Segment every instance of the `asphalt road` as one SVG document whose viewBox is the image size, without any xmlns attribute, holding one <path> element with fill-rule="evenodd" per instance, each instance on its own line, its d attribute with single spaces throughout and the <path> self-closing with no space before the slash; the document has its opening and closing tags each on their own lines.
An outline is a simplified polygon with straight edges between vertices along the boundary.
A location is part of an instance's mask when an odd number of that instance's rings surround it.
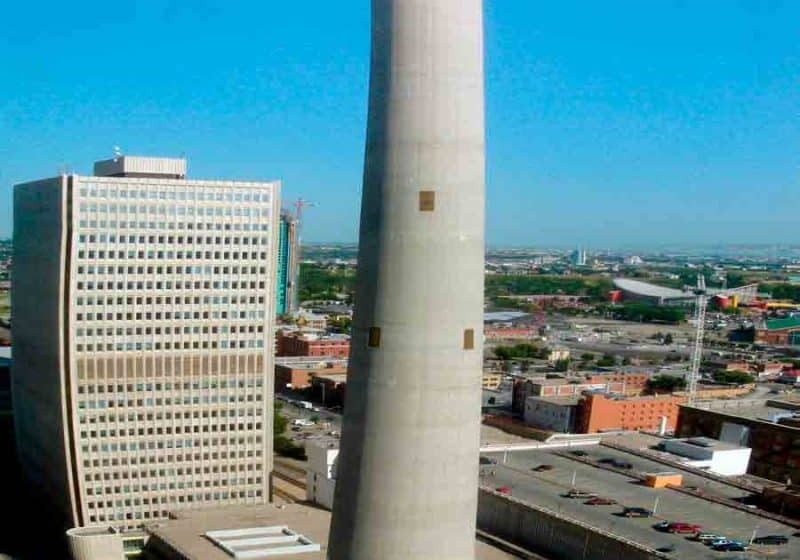
<svg viewBox="0 0 800 560">
<path fill-rule="evenodd" d="M 553 510 L 653 548 L 675 545 L 674 557 L 682 559 L 756 558 L 768 557 L 783 560 L 800 558 L 800 538 L 790 537 L 790 544 L 781 546 L 752 546 L 748 552 L 717 552 L 699 543 L 688 540 L 685 536 L 662 533 L 652 528 L 653 523 L 663 520 L 686 522 L 702 525 L 704 530 L 748 543 L 755 531 L 758 535 L 777 534 L 791 536 L 794 530 L 790 527 L 757 516 L 667 489 L 656 490 L 643 486 L 636 479 L 565 458 L 546 451 L 510 452 L 507 465 L 496 465 L 493 477 L 490 469 L 484 468 L 483 484 L 493 487 L 509 486 L 515 497 Z M 561 497 L 572 485 L 575 476 L 575 487 L 617 500 L 621 504 L 616 506 L 587 506 L 583 501 Z M 616 515 L 624 506 L 636 506 L 651 509 L 656 508 L 656 517 L 647 519 L 629 519 Z M 538 473 L 530 470 L 541 464 L 554 465 L 554 470 Z M 626 459 L 633 463 L 638 459 L 625 454 Z M 497 454 L 498 461 L 502 461 L 502 454 Z"/>
</svg>

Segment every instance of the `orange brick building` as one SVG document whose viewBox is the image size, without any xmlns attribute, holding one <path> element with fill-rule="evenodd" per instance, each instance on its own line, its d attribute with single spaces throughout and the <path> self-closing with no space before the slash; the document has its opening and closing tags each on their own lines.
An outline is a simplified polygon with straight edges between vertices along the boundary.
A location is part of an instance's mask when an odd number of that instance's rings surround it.
<svg viewBox="0 0 800 560">
<path fill-rule="evenodd" d="M 275 364 L 275 391 L 280 392 L 286 389 L 304 389 L 312 386 L 314 377 L 318 375 L 337 374 L 343 374 L 347 372 L 347 367 L 346 362 L 340 363 L 320 363 L 316 365 L 306 364 Z"/>
<path fill-rule="evenodd" d="M 578 404 L 576 431 L 580 433 L 591 433 L 621 430 L 659 430 L 662 416 L 667 418 L 667 430 L 674 430 L 677 424 L 678 410 L 678 405 L 685 403 L 685 397 L 668 395 L 664 396 L 651 396 L 628 398 L 610 398 L 602 394 L 590 394 L 582 397 Z"/>
<path fill-rule="evenodd" d="M 293 356 L 326 357 L 346 358 L 349 356 L 350 340 L 346 335 L 328 336 L 321 337 L 317 335 L 300 333 L 294 333 L 286 334 L 282 332 L 278 332 L 276 344 L 276 356 Z"/>
<path fill-rule="evenodd" d="M 614 393 L 618 393 L 630 396 L 638 396 L 645 392 L 650 375 L 646 373 L 622 372 L 610 372 L 606 373 L 594 374 L 588 377 L 586 383 L 591 384 L 598 384 L 605 383 L 608 387 L 608 391 Z"/>
</svg>

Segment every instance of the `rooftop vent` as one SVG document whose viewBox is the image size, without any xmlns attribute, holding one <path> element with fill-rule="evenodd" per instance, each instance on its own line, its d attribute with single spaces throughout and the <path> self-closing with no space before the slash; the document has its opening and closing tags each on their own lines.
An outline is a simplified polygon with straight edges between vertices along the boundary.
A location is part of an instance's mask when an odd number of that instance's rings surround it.
<svg viewBox="0 0 800 560">
<path fill-rule="evenodd" d="M 204 535 L 233 558 L 238 559 L 254 559 L 267 558 L 281 555 L 317 552 L 321 550 L 320 545 L 284 526 L 272 526 L 229 530 L 209 531 Z"/>
</svg>

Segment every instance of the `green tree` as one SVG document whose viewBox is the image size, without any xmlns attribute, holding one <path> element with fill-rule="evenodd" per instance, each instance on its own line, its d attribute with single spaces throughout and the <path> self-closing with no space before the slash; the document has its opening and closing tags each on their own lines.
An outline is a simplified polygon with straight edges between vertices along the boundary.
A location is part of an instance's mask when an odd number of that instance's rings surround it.
<svg viewBox="0 0 800 560">
<path fill-rule="evenodd" d="M 721 370 L 713 373 L 713 379 L 719 383 L 744 384 L 752 383 L 754 381 L 754 377 L 750 373 L 739 371 L 729 371 Z"/>
<path fill-rule="evenodd" d="M 562 359 L 556 361 L 554 365 L 554 370 L 557 372 L 564 372 L 568 371 L 570 363 L 570 359 Z"/>
<path fill-rule="evenodd" d="M 672 392 L 681 390 L 686 387 L 686 381 L 683 377 L 665 374 L 661 374 L 648 379 L 647 386 L 648 390 L 652 392 Z"/>
<path fill-rule="evenodd" d="M 280 414 L 283 406 L 281 402 L 276 402 L 274 406 L 274 411 L 273 418 L 274 416 L 273 427 L 273 436 L 276 437 L 282 436 L 286 430 L 288 424 L 288 420 L 284 416 Z"/>
<path fill-rule="evenodd" d="M 615 356 L 608 354 L 604 354 L 597 362 L 598 367 L 612 367 L 616 365 L 617 361 Z"/>
</svg>

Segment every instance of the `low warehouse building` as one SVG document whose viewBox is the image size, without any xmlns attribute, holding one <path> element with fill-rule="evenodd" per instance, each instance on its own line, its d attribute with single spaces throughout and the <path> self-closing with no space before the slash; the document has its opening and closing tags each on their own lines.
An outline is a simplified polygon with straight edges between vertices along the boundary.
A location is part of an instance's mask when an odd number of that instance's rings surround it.
<svg viewBox="0 0 800 560">
<path fill-rule="evenodd" d="M 663 444 L 664 451 L 686 458 L 686 464 L 693 467 L 703 469 L 716 474 L 729 476 L 744 475 L 747 471 L 751 453 L 750 448 L 705 437 L 692 437 L 694 438 L 666 440 Z"/>
</svg>

